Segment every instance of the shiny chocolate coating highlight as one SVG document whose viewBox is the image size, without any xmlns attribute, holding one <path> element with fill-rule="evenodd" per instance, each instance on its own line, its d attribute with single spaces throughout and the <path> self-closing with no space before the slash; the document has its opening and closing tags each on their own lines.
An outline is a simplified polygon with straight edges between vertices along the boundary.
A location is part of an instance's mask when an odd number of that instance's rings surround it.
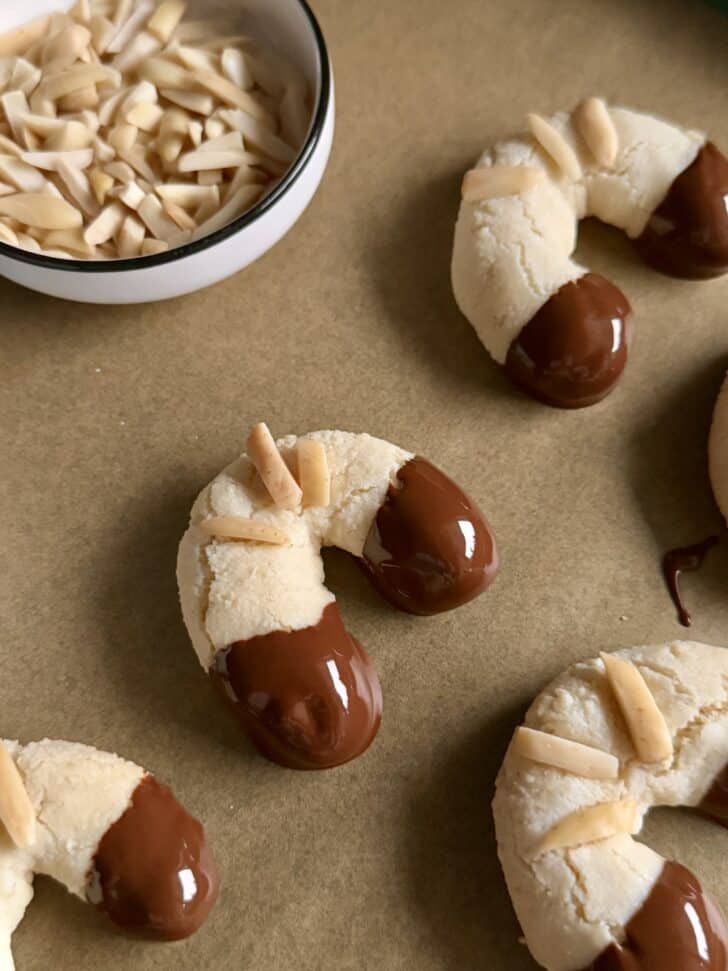
<svg viewBox="0 0 728 971">
<path fill-rule="evenodd" d="M 699 808 L 724 826 L 728 827 L 728 764 L 726 764 L 701 802 Z"/>
<path fill-rule="evenodd" d="M 424 459 L 416 456 L 399 470 L 396 483 L 390 487 L 371 527 L 364 546 L 362 562 L 375 588 L 396 607 L 415 614 L 428 615 L 458 607 L 484 591 L 492 582 L 497 572 L 499 561 L 494 535 L 478 507 L 451 479 Z"/>
<path fill-rule="evenodd" d="M 553 294 L 525 326 L 509 348 L 505 364 L 506 373 L 515 384 L 537 399 L 553 406 L 573 409 L 592 405 L 608 395 L 618 380 L 627 362 L 630 336 L 626 319 L 631 310 L 628 300 L 619 289 L 598 274 L 588 273 L 577 280 L 566 284 Z"/>
<path fill-rule="evenodd" d="M 279 631 L 237 642 L 217 654 L 210 674 L 232 705 L 250 738 L 263 755 L 280 765 L 296 769 L 325 769 L 347 762 L 366 750 L 377 733 L 382 714 L 382 694 L 378 677 L 365 651 L 345 630 L 336 605 L 329 603 L 317 625 L 299 630 Z"/>
<path fill-rule="evenodd" d="M 709 141 L 701 149 L 692 164 L 675 179 L 663 201 L 652 214 L 636 245 L 644 260 L 657 270 L 676 277 L 698 279 L 718 276 L 728 271 L 728 159 Z"/>
<path fill-rule="evenodd" d="M 128 809 L 108 830 L 101 840 L 94 859 L 94 867 L 87 892 L 88 899 L 124 930 L 138 936 L 163 941 L 180 940 L 196 932 L 209 914 L 217 899 L 219 888 L 219 876 L 201 824 L 187 813 L 167 787 L 148 774 L 137 786 Z"/>
<path fill-rule="evenodd" d="M 610 945 L 586 971 L 728 971 L 728 930 L 720 912 L 692 873 L 676 862 L 667 862 L 644 904 L 625 927 L 626 939 L 622 945 Z"/>
</svg>

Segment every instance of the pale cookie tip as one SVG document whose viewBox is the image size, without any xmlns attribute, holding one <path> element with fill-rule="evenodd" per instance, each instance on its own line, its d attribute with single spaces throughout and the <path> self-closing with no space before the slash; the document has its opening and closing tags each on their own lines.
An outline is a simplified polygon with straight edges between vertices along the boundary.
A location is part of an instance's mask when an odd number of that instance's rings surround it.
<svg viewBox="0 0 728 971">
<path fill-rule="evenodd" d="M 673 746 L 671 734 L 664 718 L 643 676 L 634 664 L 614 655 L 602 653 L 601 658 L 605 667 L 606 674 L 618 705 L 623 715 L 636 751 L 641 760 L 648 763 L 655 763 L 673 757 Z"/>
<path fill-rule="evenodd" d="M 26 849 L 34 843 L 36 835 L 36 819 L 35 812 L 18 769 L 5 746 L 0 742 L 0 821 L 15 845 L 21 849 Z"/>
<path fill-rule="evenodd" d="M 575 811 L 562 819 L 549 830 L 537 846 L 535 853 L 537 857 L 553 850 L 566 849 L 600 841 L 622 833 L 635 834 L 639 829 L 639 814 L 637 802 L 630 798 L 596 805 Z"/>
<path fill-rule="evenodd" d="M 616 779 L 619 774 L 619 760 L 612 754 L 590 746 L 523 726 L 516 729 L 513 744 L 514 752 L 520 757 L 531 761 L 590 779 Z"/>
</svg>

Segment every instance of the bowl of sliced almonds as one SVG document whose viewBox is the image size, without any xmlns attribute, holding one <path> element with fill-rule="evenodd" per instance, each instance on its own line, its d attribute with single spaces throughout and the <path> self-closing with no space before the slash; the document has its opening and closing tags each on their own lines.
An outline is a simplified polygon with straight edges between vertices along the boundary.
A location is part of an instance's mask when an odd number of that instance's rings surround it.
<svg viewBox="0 0 728 971">
<path fill-rule="evenodd" d="M 22 285 L 58 297 L 92 303 L 137 303 L 171 298 L 208 286 L 234 273 L 260 257 L 289 231 L 312 199 L 327 165 L 334 129 L 334 92 L 328 56 L 321 30 L 305 0 L 5 0 L 0 6 L 0 274 Z"/>
</svg>

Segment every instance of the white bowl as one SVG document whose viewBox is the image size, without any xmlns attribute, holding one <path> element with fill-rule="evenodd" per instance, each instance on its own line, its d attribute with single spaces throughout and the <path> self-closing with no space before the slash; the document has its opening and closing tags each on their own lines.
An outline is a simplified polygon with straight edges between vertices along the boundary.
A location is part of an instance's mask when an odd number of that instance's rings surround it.
<svg viewBox="0 0 728 971">
<path fill-rule="evenodd" d="M 292 228 L 314 196 L 327 165 L 334 132 L 334 89 L 328 54 L 321 30 L 306 0 L 195 0 L 190 4 L 192 17 L 203 9 L 207 18 L 213 10 L 228 18 L 237 10 L 244 11 L 246 30 L 271 43 L 301 69 L 315 95 L 311 126 L 299 155 L 279 184 L 263 199 L 235 221 L 215 233 L 159 255 L 122 260 L 104 261 L 63 260 L 33 253 L 0 242 L 0 275 L 22 285 L 45 294 L 76 301 L 105 304 L 124 304 L 156 301 L 176 297 L 209 286 L 235 273 L 262 256 Z M 70 8 L 73 0 L 0 0 L 0 33 L 50 11 Z"/>
</svg>

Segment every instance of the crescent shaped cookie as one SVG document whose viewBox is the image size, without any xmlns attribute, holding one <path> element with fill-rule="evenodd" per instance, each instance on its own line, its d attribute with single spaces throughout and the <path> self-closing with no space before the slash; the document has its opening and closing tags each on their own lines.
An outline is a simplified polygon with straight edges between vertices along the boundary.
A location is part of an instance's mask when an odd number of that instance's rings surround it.
<svg viewBox="0 0 728 971">
<path fill-rule="evenodd" d="M 287 767 L 306 769 L 333 767 L 358 756 L 369 746 L 379 726 L 382 703 L 379 681 L 365 650 L 344 629 L 333 594 L 325 587 L 321 547 L 335 546 L 357 557 L 376 589 L 398 608 L 417 614 L 432 614 L 462 605 L 490 586 L 499 561 L 493 534 L 478 508 L 454 482 L 424 459 L 371 435 L 326 430 L 274 442 L 265 424 L 252 431 L 245 454 L 220 474 L 197 498 L 178 555 L 178 582 L 184 620 L 201 664 L 231 701 L 247 733 L 265 756 Z"/>
<path fill-rule="evenodd" d="M 728 821 L 728 649 L 692 642 L 676 642 L 664 645 L 634 648 L 575 664 L 538 695 L 510 745 L 497 780 L 493 806 L 499 855 L 509 891 L 527 943 L 535 960 L 550 971 L 636 971 L 673 968 L 682 971 L 724 971 L 728 966 L 728 932 L 725 921 L 697 878 L 678 863 L 668 862 L 634 838 L 652 806 L 698 806 L 726 825 Z"/>
<path fill-rule="evenodd" d="M 10 940 L 32 898 L 34 874 L 46 874 L 107 915 L 118 926 L 135 935 L 158 940 L 177 940 L 193 934 L 204 922 L 218 897 L 219 879 L 201 824 L 186 812 L 166 787 L 135 763 L 85 745 L 45 739 L 25 746 L 13 741 L 0 741 L 0 971 L 14 971 Z"/>
<path fill-rule="evenodd" d="M 489 147 L 464 179 L 452 260 L 452 283 L 456 301 L 489 352 L 516 384 L 547 404 L 575 408 L 596 403 L 613 389 L 626 364 L 630 344 L 629 301 L 614 284 L 573 261 L 579 221 L 591 215 L 626 232 L 650 265 L 674 275 L 699 278 L 720 275 L 728 270 L 728 159 L 701 134 L 627 108 L 609 107 L 599 99 L 589 98 L 572 113 L 560 113 L 549 119 L 529 115 L 529 133 Z"/>
</svg>

